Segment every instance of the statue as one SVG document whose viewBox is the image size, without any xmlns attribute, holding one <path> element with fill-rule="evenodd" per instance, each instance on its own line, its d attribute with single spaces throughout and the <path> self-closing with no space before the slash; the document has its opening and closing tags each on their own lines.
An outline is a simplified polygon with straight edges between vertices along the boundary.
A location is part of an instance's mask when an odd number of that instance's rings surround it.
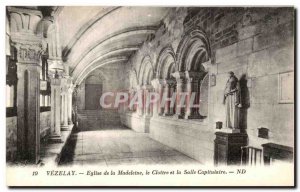
<svg viewBox="0 0 300 192">
<path fill-rule="evenodd" d="M 223 104 L 225 104 L 226 121 L 225 124 L 227 128 L 235 129 L 239 129 L 239 109 L 241 106 L 240 91 L 239 82 L 237 78 L 234 74 L 233 72 L 229 72 L 229 78 L 226 84 L 226 89 L 225 87 L 224 95 Z"/>
</svg>

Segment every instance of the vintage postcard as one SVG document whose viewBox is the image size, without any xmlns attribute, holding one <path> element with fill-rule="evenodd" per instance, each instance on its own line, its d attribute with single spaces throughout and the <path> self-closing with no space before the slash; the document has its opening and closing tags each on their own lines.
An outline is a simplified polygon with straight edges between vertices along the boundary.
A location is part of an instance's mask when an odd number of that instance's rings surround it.
<svg viewBox="0 0 300 192">
<path fill-rule="evenodd" d="M 192 6 L 176 6 L 6 6 L 5 24 L 6 86 L 6 186 L 184 186 L 188 187 L 247 186 L 295 186 L 295 87 L 295 7 L 203 7 Z"/>
</svg>

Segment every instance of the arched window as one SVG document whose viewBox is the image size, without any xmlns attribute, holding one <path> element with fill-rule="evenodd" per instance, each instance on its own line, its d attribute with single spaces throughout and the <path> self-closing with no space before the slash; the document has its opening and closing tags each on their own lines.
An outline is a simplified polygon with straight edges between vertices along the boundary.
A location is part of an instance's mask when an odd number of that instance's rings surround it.
<svg viewBox="0 0 300 192">
<path fill-rule="evenodd" d="M 207 108 L 208 80 L 207 71 L 203 64 L 209 61 L 211 56 L 211 53 L 209 41 L 204 31 L 197 27 L 187 31 L 183 38 L 179 44 L 176 55 L 176 68 L 180 74 L 177 78 L 181 78 L 183 82 L 181 90 L 186 92 L 188 100 L 192 99 L 193 93 L 195 96 L 193 102 L 188 101 L 186 107 L 182 110 L 180 116 L 186 119 L 201 119 L 207 117 Z"/>
<path fill-rule="evenodd" d="M 140 90 L 142 94 L 143 102 L 143 108 L 141 108 L 138 112 L 142 115 L 148 116 L 152 116 L 153 111 L 152 113 L 153 106 L 148 103 L 147 101 L 149 98 L 150 92 L 153 92 L 153 88 L 151 84 L 151 80 L 153 79 L 154 75 L 154 70 L 151 58 L 149 57 L 151 56 L 145 56 L 142 60 L 141 62 L 139 74 L 139 82 Z"/>
<path fill-rule="evenodd" d="M 172 75 L 175 71 L 175 55 L 171 46 L 168 46 L 162 50 L 159 55 L 157 62 L 157 77 L 159 80 L 161 89 L 159 91 L 161 97 L 160 101 L 166 100 L 165 98 L 169 99 L 174 97 L 175 100 L 176 98 L 176 80 Z M 172 102 L 168 100 L 164 103 L 160 102 L 158 108 L 158 114 L 161 115 L 166 116 L 170 116 L 174 115 L 176 111 L 176 106 L 175 108 L 176 103 L 172 104 Z"/>
</svg>

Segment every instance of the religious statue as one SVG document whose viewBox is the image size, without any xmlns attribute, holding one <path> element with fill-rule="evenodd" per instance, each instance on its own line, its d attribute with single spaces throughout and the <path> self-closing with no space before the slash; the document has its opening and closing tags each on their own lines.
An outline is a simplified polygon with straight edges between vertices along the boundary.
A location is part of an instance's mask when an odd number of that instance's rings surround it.
<svg viewBox="0 0 300 192">
<path fill-rule="evenodd" d="M 226 121 L 225 124 L 227 128 L 235 129 L 239 129 L 239 108 L 241 107 L 240 90 L 239 82 L 237 78 L 234 74 L 233 72 L 229 72 L 229 78 L 227 81 L 225 91 L 224 90 L 224 95 L 223 104 L 225 104 Z"/>
</svg>

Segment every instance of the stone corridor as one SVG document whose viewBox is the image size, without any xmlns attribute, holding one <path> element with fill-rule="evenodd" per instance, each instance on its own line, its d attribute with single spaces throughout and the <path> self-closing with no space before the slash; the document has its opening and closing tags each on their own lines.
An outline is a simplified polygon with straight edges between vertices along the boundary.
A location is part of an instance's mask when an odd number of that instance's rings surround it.
<svg viewBox="0 0 300 192">
<path fill-rule="evenodd" d="M 5 52 L 6 58 L 6 158 L 9 165 L 21 163 L 38 165 L 58 162 L 62 165 L 84 165 L 97 164 L 105 166 L 127 164 L 170 164 L 200 162 L 205 165 L 232 164 L 240 164 L 242 160 L 252 158 L 248 151 L 254 149 L 257 162 L 264 157 L 264 145 L 279 148 L 284 146 L 291 159 L 295 142 L 294 131 L 294 88 L 295 8 L 288 7 L 178 7 L 74 6 L 6 6 Z M 224 105 L 233 95 L 236 100 L 230 105 Z M 234 124 L 225 123 L 234 118 Z M 234 135 L 240 138 L 230 140 Z M 228 113 L 228 109 L 232 109 L 233 113 Z M 227 82 L 234 82 L 231 87 Z"/>
<path fill-rule="evenodd" d="M 91 165 L 104 166 L 129 165 L 139 165 L 180 164 L 197 164 L 200 163 L 179 152 L 150 138 L 144 133 L 138 133 L 123 127 L 105 127 L 99 130 L 83 131 L 77 131 L 72 134 L 62 154 L 60 165 L 64 166 L 68 166 L 72 165 L 81 166 Z"/>
</svg>

